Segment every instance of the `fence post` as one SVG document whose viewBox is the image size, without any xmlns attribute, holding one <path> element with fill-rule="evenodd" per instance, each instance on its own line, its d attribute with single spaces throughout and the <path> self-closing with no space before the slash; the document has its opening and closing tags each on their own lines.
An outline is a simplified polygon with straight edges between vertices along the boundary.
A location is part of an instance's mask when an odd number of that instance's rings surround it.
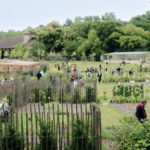
<svg viewBox="0 0 150 150">
<path fill-rule="evenodd" d="M 97 103 L 97 80 L 95 80 L 94 83 L 94 88 L 95 98 L 94 96 L 95 99 L 95 103 Z"/>
<path fill-rule="evenodd" d="M 2 122 L 0 117 L 0 149 L 2 149 Z"/>
<path fill-rule="evenodd" d="M 96 145 L 96 150 L 102 150 L 102 143 L 101 130 L 101 119 L 100 110 L 96 110 L 95 113 L 95 119 L 94 117 L 96 125 L 95 126 L 95 131 L 96 139 L 96 143 L 97 147 Z"/>
<path fill-rule="evenodd" d="M 96 150 L 102 150 L 102 144 L 101 129 L 101 116 L 99 108 L 98 109 L 97 105 L 92 105 L 93 111 L 92 109 L 93 113 L 93 136 L 95 137 L 95 141 L 94 141 L 96 145 L 95 146 Z"/>
</svg>

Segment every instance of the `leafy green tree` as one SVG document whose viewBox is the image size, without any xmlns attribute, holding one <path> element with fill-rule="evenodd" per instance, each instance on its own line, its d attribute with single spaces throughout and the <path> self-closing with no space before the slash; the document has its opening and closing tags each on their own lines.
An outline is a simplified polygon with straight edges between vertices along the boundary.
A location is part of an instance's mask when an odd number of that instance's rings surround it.
<svg viewBox="0 0 150 150">
<path fill-rule="evenodd" d="M 73 22 L 71 19 L 67 19 L 65 22 L 64 26 L 70 26 Z"/>
<path fill-rule="evenodd" d="M 25 46 L 25 47 L 29 53 L 31 57 L 40 57 L 40 58 L 45 56 L 41 55 L 42 54 L 46 55 L 46 47 L 43 43 L 36 41 L 32 41 L 32 42 Z M 28 55 L 27 52 L 26 55 Z"/>
<path fill-rule="evenodd" d="M 147 11 L 146 14 L 142 15 L 134 16 L 136 17 L 131 18 L 130 23 L 131 23 L 136 26 L 139 27 L 144 28 L 142 29 L 150 31 L 150 11 Z"/>
<path fill-rule="evenodd" d="M 22 59 L 24 55 L 25 51 L 25 48 L 21 45 L 16 45 L 12 51 L 10 55 L 12 58 L 21 58 Z"/>
<path fill-rule="evenodd" d="M 89 34 L 88 35 L 88 39 L 84 41 L 81 45 L 82 46 L 79 46 L 77 51 L 79 56 L 82 56 L 82 53 L 85 52 L 85 55 L 88 56 L 95 53 L 97 55 L 95 55 L 98 59 L 99 57 L 100 56 L 102 51 L 101 48 L 101 42 L 98 37 L 95 30 L 90 30 Z"/>
<path fill-rule="evenodd" d="M 120 45 L 120 49 L 127 50 L 125 51 L 135 50 L 137 49 L 146 47 L 149 41 L 149 37 L 150 33 L 147 31 L 145 31 L 141 28 L 135 26 L 131 24 L 129 24 L 123 27 L 119 27 L 118 32 L 111 33 L 113 34 L 109 37 L 112 39 L 114 38 L 116 42 Z"/>
<path fill-rule="evenodd" d="M 117 19 L 114 12 L 108 12 L 110 13 L 106 13 L 100 18 L 103 20 L 117 20 Z"/>
<path fill-rule="evenodd" d="M 93 27 L 97 34 L 99 38 L 102 43 L 101 48 L 102 49 L 107 52 L 110 52 L 116 49 L 117 48 L 115 47 L 119 45 L 113 45 L 115 44 L 110 40 L 113 40 L 109 38 L 113 32 L 117 31 L 118 27 L 120 27 L 124 25 L 124 23 L 119 21 L 113 20 L 105 20 L 103 21 L 95 21 L 97 22 L 93 23 Z"/>
<path fill-rule="evenodd" d="M 53 22 L 49 24 L 44 27 L 40 28 L 36 31 L 36 33 L 38 40 L 44 44 L 45 44 L 46 48 L 47 53 L 48 52 L 53 51 L 57 52 L 62 51 L 63 46 L 62 39 L 63 32 L 62 27 L 58 22 Z"/>
</svg>

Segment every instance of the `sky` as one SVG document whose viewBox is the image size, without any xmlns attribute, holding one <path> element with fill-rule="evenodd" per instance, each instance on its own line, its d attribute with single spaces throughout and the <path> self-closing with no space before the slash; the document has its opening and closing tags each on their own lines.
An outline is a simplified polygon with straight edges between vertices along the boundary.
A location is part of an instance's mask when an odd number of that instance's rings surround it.
<svg viewBox="0 0 150 150">
<path fill-rule="evenodd" d="M 79 16 L 83 17 L 91 15 L 92 16 L 100 16 L 100 17 L 106 13 L 107 12 L 114 12 L 117 18 L 125 21 L 129 21 L 131 18 L 135 16 L 144 14 L 145 12 L 150 10 L 150 0 L 0 0 L 0 31 L 7 31 L 11 29 L 16 30 L 23 30 L 28 27 L 30 26 L 34 28 L 40 25 L 45 25 L 55 20 L 62 24 L 65 23 L 66 19 L 68 18 L 72 20 L 76 17 Z"/>
</svg>

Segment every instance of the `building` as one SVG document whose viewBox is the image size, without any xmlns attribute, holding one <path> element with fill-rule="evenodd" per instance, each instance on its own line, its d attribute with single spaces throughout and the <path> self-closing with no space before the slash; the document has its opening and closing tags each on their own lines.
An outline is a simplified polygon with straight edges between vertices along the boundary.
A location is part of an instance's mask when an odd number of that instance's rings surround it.
<svg viewBox="0 0 150 150">
<path fill-rule="evenodd" d="M 26 72 L 32 70 L 36 70 L 40 68 L 41 64 L 42 63 L 36 62 L 25 61 L 13 60 L 4 60 L 6 61 L 1 61 L 0 64 L 0 71 L 9 72 L 19 71 Z"/>
<path fill-rule="evenodd" d="M 141 52 L 120 52 L 106 53 L 104 56 L 104 60 L 134 60 L 132 61 L 137 60 L 144 60 L 142 61 L 150 60 L 150 51 L 145 51 Z"/>
<path fill-rule="evenodd" d="M 29 32 L 25 32 L 24 35 L 14 37 L 2 38 L 0 40 L 0 44 L 1 58 L 2 60 L 4 57 L 4 53 L 7 51 L 9 54 L 10 56 L 10 54 L 13 49 L 15 45 L 20 44 L 26 44 L 32 40 L 33 39 L 35 39 L 35 36 L 31 35 Z"/>
</svg>

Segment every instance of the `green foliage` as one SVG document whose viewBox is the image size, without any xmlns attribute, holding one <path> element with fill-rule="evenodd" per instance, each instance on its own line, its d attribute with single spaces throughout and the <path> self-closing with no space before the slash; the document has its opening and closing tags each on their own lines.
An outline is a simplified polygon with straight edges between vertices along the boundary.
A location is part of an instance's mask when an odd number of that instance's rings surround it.
<svg viewBox="0 0 150 150">
<path fill-rule="evenodd" d="M 19 36 L 23 34 L 24 33 L 20 31 L 8 30 L 8 32 L 0 31 L 0 38 L 12 37 Z"/>
<path fill-rule="evenodd" d="M 44 104 L 46 101 L 46 95 L 44 91 L 40 89 L 39 92 L 39 99 L 42 105 L 44 105 Z"/>
<path fill-rule="evenodd" d="M 11 53 L 10 57 L 11 56 L 13 58 L 21 58 L 22 59 L 24 57 L 25 49 L 22 45 L 16 45 Z"/>
<path fill-rule="evenodd" d="M 73 102 L 75 103 L 79 103 L 81 101 L 81 97 L 80 88 L 74 88 L 73 95 Z"/>
<path fill-rule="evenodd" d="M 12 104 L 12 94 L 7 94 L 6 98 L 10 107 Z"/>
<path fill-rule="evenodd" d="M 133 50 L 146 47 L 149 39 L 149 35 L 150 33 L 147 31 L 145 31 L 141 28 L 139 28 L 131 24 L 126 24 L 128 25 L 118 28 L 118 31 L 117 32 L 113 32 L 111 36 L 110 35 L 111 39 L 115 38 L 115 40 L 120 46 L 120 48 L 128 51 L 129 50 Z"/>
<path fill-rule="evenodd" d="M 114 100 L 114 102 L 120 103 L 121 102 L 125 103 L 127 102 L 132 103 L 141 101 L 141 100 L 143 97 L 143 91 L 144 93 L 143 85 L 132 85 L 134 86 L 128 85 L 118 85 L 117 87 L 115 86 L 113 90 Z"/>
<path fill-rule="evenodd" d="M 1 139 L 2 137 L 2 150 L 13 150 L 11 149 L 15 150 L 19 150 L 24 149 L 25 143 L 24 144 L 24 139 L 21 135 L 12 125 L 13 124 L 5 124 L 5 128 L 6 128 L 5 132 L 3 133 Z"/>
<path fill-rule="evenodd" d="M 90 130 L 89 126 L 81 121 L 82 120 L 77 119 L 75 123 L 73 125 L 72 141 L 70 141 L 70 144 L 64 149 L 67 150 L 79 150 L 77 149 L 83 148 L 85 150 L 95 150 L 95 145 L 96 147 L 95 140 L 94 138 L 93 140 L 90 134 L 91 133 Z"/>
<path fill-rule="evenodd" d="M 63 31 L 62 27 L 59 23 L 54 21 L 54 22 L 49 23 L 49 24 L 42 28 L 37 29 L 36 34 L 39 41 L 43 43 L 46 47 L 46 51 L 48 52 L 52 51 L 59 52 L 61 49 L 62 51 L 62 36 Z"/>
<path fill-rule="evenodd" d="M 53 130 L 52 122 L 47 122 L 49 123 L 42 122 L 42 120 L 40 120 L 39 123 L 40 127 L 39 140 L 39 144 L 36 148 L 35 150 L 57 150 L 57 140 L 56 136 L 57 137 L 54 131 Z"/>
<path fill-rule="evenodd" d="M 32 42 L 25 46 L 28 51 L 26 52 L 24 57 L 26 58 L 27 57 L 33 57 L 40 58 L 41 59 L 45 57 L 45 54 L 46 48 L 44 44 L 40 42 L 36 41 L 32 41 Z"/>
<path fill-rule="evenodd" d="M 89 86 L 87 87 L 86 88 L 86 98 L 85 96 L 86 102 L 91 102 L 95 101 L 96 97 L 95 99 L 95 93 L 94 88 L 93 88 Z"/>
<path fill-rule="evenodd" d="M 148 150 L 150 147 L 150 122 L 146 122 L 145 126 L 138 122 L 136 118 L 132 116 L 133 117 L 126 117 L 121 121 L 121 125 L 115 128 L 113 131 L 114 139 L 115 137 L 119 150 Z"/>
</svg>

